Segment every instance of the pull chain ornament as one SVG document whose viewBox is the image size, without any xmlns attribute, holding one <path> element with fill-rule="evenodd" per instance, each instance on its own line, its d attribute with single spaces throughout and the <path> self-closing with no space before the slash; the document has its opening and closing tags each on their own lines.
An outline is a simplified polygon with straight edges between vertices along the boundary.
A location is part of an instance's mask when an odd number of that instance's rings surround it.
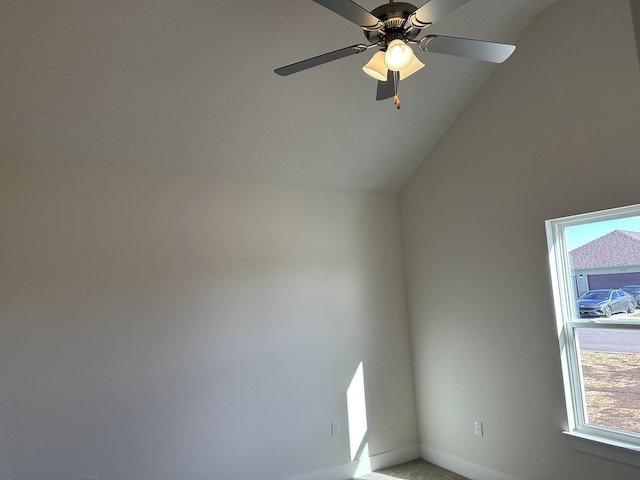
<svg viewBox="0 0 640 480">
<path fill-rule="evenodd" d="M 394 88 L 394 104 L 398 110 L 401 108 L 401 104 L 398 95 L 399 73 L 400 72 L 395 71 L 393 72 Z"/>
</svg>

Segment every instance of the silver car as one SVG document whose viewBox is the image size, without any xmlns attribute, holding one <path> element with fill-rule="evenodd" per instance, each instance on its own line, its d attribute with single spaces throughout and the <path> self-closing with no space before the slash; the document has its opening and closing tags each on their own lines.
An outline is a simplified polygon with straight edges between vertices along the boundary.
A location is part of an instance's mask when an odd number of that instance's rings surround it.
<svg viewBox="0 0 640 480">
<path fill-rule="evenodd" d="M 627 286 L 624 286 L 620 288 L 628 294 L 634 296 L 634 297 L 636 301 L 636 308 L 640 308 L 640 285 L 631 285 Z"/>
<path fill-rule="evenodd" d="M 625 312 L 632 313 L 635 309 L 635 301 L 632 296 L 621 290 L 617 289 L 602 289 L 598 290 L 591 290 L 585 293 L 577 302 L 578 309 L 581 317 L 595 316 L 608 318 L 614 313 Z"/>
</svg>

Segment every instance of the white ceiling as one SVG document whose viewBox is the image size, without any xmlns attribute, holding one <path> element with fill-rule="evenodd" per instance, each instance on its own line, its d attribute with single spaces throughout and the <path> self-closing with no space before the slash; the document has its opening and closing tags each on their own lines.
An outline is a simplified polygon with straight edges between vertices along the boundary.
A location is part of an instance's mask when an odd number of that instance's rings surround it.
<svg viewBox="0 0 640 480">
<path fill-rule="evenodd" d="M 373 51 L 352 56 L 286 77 L 277 76 L 272 69 L 366 40 L 360 28 L 310 0 L 0 0 L 0 158 L 17 161 L 46 161 L 141 167 L 193 174 L 353 189 L 398 190 L 494 69 L 493 65 L 473 60 L 420 52 L 427 67 L 400 84 L 401 111 L 396 111 L 391 100 L 375 101 L 376 82 L 360 70 Z M 473 0 L 431 27 L 431 32 L 514 43 L 538 12 L 556 0 Z M 378 0 L 359 1 L 369 11 L 383 2 Z"/>
</svg>

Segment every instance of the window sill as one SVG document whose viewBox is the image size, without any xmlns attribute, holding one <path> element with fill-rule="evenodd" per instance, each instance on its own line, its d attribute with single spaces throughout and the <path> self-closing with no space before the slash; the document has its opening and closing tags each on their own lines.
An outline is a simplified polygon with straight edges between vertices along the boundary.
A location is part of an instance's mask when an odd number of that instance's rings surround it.
<svg viewBox="0 0 640 480">
<path fill-rule="evenodd" d="M 640 446 L 633 445 L 626 443 L 587 434 L 576 432 L 562 431 L 569 437 L 571 445 L 574 449 L 582 452 L 595 455 L 612 460 L 635 466 L 640 466 Z"/>
</svg>

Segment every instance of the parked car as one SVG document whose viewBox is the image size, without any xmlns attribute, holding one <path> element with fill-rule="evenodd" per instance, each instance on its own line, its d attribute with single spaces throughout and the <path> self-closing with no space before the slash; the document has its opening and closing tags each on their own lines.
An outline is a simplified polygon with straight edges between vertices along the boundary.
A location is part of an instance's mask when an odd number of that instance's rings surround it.
<svg viewBox="0 0 640 480">
<path fill-rule="evenodd" d="M 632 313 L 635 309 L 635 298 L 631 295 L 619 289 L 600 289 L 587 291 L 577 302 L 578 309 L 581 317 L 594 316 L 609 317 L 614 313 L 625 312 Z"/>
<path fill-rule="evenodd" d="M 640 285 L 628 285 L 630 286 L 625 286 L 621 287 L 621 291 L 622 290 L 629 294 L 634 296 L 636 300 L 636 307 L 637 309 L 640 305 Z"/>
</svg>

